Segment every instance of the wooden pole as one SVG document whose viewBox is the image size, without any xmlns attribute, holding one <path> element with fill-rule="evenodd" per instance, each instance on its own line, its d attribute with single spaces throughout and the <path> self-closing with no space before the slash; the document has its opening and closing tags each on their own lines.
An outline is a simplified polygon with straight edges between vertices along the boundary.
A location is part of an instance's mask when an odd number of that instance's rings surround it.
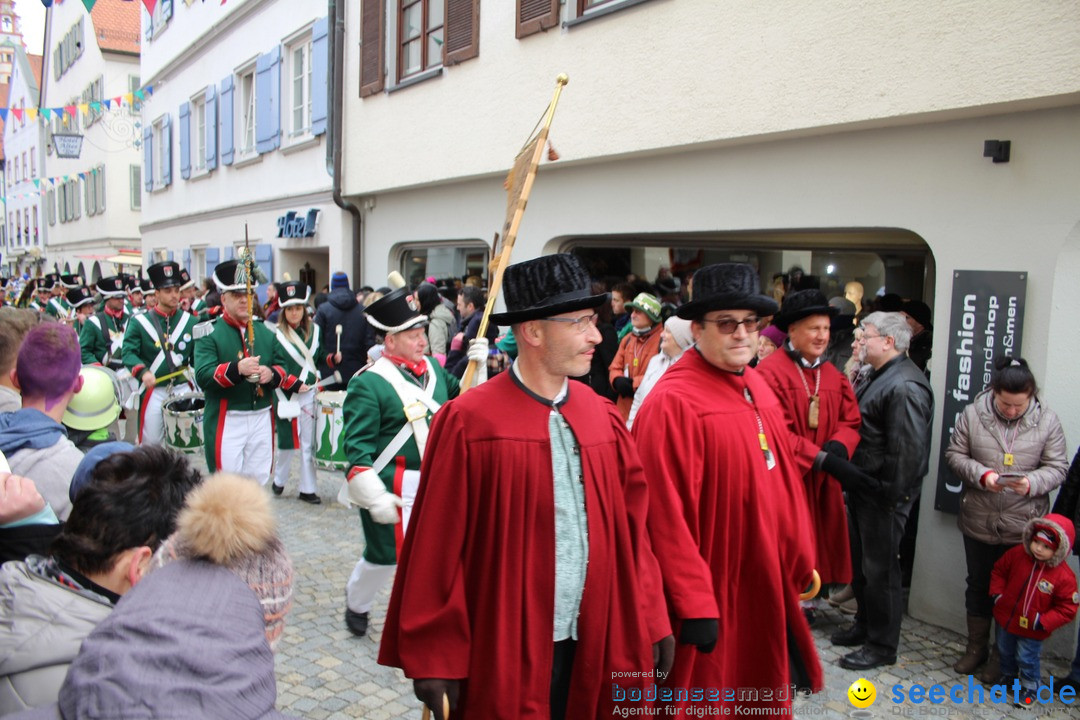
<svg viewBox="0 0 1080 720">
<path fill-rule="evenodd" d="M 489 288 L 487 300 L 476 337 L 485 337 L 489 323 L 489 319 L 502 284 L 504 272 L 510 261 L 511 254 L 548 136 L 551 123 L 563 88 L 568 82 L 568 76 L 564 73 L 557 77 L 553 98 L 544 117 L 522 187 L 521 194 L 503 238 L 501 255 Z M 476 361 L 470 360 L 462 379 L 459 393 L 463 393 L 471 388 L 476 371 Z"/>
</svg>

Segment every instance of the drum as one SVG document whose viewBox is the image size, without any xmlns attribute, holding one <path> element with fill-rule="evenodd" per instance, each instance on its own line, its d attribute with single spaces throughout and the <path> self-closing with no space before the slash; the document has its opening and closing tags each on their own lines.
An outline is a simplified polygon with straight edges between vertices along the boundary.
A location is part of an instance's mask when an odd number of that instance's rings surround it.
<svg viewBox="0 0 1080 720">
<path fill-rule="evenodd" d="M 201 452 L 203 447 L 203 414 L 205 406 L 205 399 L 202 393 L 187 392 L 170 398 L 162 404 L 165 445 L 185 454 L 193 454 Z"/>
<path fill-rule="evenodd" d="M 325 469 L 344 469 L 349 465 L 344 446 L 344 427 L 343 404 L 346 395 L 345 391 L 327 391 L 316 394 L 315 433 L 316 446 L 315 463 L 317 467 Z"/>
</svg>

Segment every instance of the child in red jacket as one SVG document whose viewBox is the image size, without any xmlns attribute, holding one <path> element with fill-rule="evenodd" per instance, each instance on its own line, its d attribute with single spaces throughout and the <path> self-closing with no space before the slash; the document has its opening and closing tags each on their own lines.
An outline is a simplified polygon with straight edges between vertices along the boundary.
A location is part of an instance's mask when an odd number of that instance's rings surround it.
<svg viewBox="0 0 1080 720">
<path fill-rule="evenodd" d="M 1033 703 L 1040 681 L 1040 658 L 1042 642 L 1056 629 L 1069 623 L 1077 615 L 1078 599 L 1076 577 L 1066 563 L 1075 536 L 1072 521 L 1062 515 L 1050 514 L 1028 521 L 1024 529 L 1022 543 L 1008 550 L 994 565 L 990 583 L 990 593 L 995 599 L 993 614 L 999 628 L 997 640 L 1002 672 L 1007 678 L 1019 676 L 1021 685 L 1020 706 Z"/>
</svg>

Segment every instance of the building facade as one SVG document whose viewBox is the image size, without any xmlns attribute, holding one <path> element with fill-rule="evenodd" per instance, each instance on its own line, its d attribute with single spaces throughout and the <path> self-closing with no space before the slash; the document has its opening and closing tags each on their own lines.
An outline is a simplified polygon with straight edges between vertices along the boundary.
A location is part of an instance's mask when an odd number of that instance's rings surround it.
<svg viewBox="0 0 1080 720">
<path fill-rule="evenodd" d="M 284 0 L 248 0 L 225 4 L 157 4 L 153 18 L 143 10 L 144 44 L 142 62 L 143 80 L 154 87 L 153 97 L 143 105 L 143 251 L 147 262 L 171 257 L 190 269 L 196 279 L 208 277 L 216 263 L 230 258 L 248 241 L 262 270 L 272 279 L 304 279 L 317 290 L 328 283 L 331 271 L 352 269 L 352 217 L 335 204 L 326 163 L 327 71 L 327 12 L 325 3 L 297 3 Z"/>
<path fill-rule="evenodd" d="M 966 270 L 1014 272 L 1026 278 L 1023 352 L 1044 388 L 1044 400 L 1060 413 L 1073 450 L 1080 435 L 1080 402 L 1070 361 L 1080 350 L 1073 327 L 1080 248 L 1080 6 L 1066 0 L 1039 3 L 985 2 L 729 2 L 706 0 L 590 0 L 445 3 L 408 0 L 348 1 L 334 71 L 342 73 L 342 195 L 361 212 L 363 274 L 372 283 L 396 269 L 408 277 L 483 274 L 492 236 L 504 228 L 506 170 L 548 103 L 560 72 L 569 76 L 550 135 L 560 161 L 542 163 L 514 249 L 515 260 L 565 250 L 584 257 L 597 277 L 655 276 L 663 266 L 684 277 L 707 262 L 740 261 L 755 264 L 766 287 L 776 274 L 801 269 L 832 295 L 853 281 L 870 297 L 880 291 L 926 301 L 934 310 L 934 353 L 929 369 L 938 404 L 930 473 L 925 482 L 910 611 L 921 619 L 959 629 L 963 624 L 964 548 L 953 514 L 935 507 L 943 418 L 942 408 L 950 366 L 950 307 L 955 275 Z M 988 141 L 1011 141 L 1007 163 L 984 157 Z"/>
<path fill-rule="evenodd" d="M 10 52 L 12 59 L 6 108 L 7 117 L 3 127 L 5 201 L 4 206 L 5 242 L 0 244 L 5 274 L 10 276 L 26 274 L 35 275 L 44 262 L 43 250 L 46 243 L 46 229 L 42 222 L 40 186 L 44 141 L 44 130 L 32 113 L 27 113 L 27 108 L 35 108 L 38 104 L 42 57 L 28 55 L 21 43 L 4 42 L 0 47 L 0 53 Z"/>
</svg>

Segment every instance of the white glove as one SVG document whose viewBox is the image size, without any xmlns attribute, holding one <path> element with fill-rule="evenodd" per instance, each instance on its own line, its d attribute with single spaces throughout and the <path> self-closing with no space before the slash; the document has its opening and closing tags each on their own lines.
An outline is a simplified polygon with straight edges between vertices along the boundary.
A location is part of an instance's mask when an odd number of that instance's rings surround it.
<svg viewBox="0 0 1080 720">
<path fill-rule="evenodd" d="M 471 339 L 467 354 L 468 359 L 486 367 L 489 351 L 489 344 L 486 337 Z"/>
<path fill-rule="evenodd" d="M 403 505 L 400 497 L 386 490 L 384 483 L 373 469 L 368 469 L 354 476 L 347 481 L 348 490 L 347 497 L 349 502 L 362 508 L 368 510 L 375 522 L 382 524 L 397 524 L 400 520 L 398 509 Z"/>
</svg>

